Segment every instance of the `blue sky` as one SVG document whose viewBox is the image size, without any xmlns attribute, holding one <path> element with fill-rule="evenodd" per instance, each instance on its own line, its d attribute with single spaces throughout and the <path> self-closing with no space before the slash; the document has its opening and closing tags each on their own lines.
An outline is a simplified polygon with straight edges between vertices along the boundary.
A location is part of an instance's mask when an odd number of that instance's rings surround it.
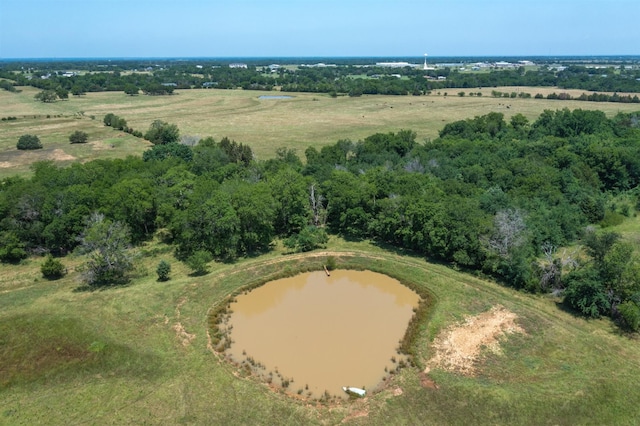
<svg viewBox="0 0 640 426">
<path fill-rule="evenodd" d="M 640 55 L 640 0 L 304 0 L 0 0 L 0 58 L 135 57 L 230 57 L 307 56 L 421 56 L 427 52 L 430 56 L 551 55 Z"/>
</svg>

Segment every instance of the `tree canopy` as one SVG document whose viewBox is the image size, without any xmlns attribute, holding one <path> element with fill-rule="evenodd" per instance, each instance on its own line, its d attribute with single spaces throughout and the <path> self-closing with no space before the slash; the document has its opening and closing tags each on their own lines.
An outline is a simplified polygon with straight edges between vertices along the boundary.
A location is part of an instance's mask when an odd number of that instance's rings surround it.
<svg viewBox="0 0 640 426">
<path fill-rule="evenodd" d="M 206 266 L 208 257 L 232 262 L 237 257 L 270 250 L 275 240 L 281 238 L 291 250 L 301 251 L 323 246 L 328 232 L 356 239 L 370 239 L 493 276 L 504 284 L 530 291 L 564 291 L 567 306 L 586 316 L 609 315 L 632 327 L 640 297 L 638 264 L 630 245 L 614 235 L 586 232 L 594 226 L 606 227 L 609 216 L 631 215 L 640 203 L 640 131 L 637 114 L 619 114 L 611 119 L 598 112 L 561 110 L 546 111 L 531 123 L 519 116 L 507 122 L 502 114 L 492 113 L 446 125 L 437 140 L 419 142 L 411 130 L 375 134 L 358 141 L 340 140 L 321 149 L 307 148 L 304 164 L 293 150 L 280 149 L 274 159 L 255 161 L 249 146 L 224 138 L 218 142 L 204 137 L 194 147 L 166 141 L 178 136 L 175 126 L 157 120 L 150 130 L 159 135 L 169 133 L 140 158 L 100 160 L 60 168 L 50 162 L 35 163 L 32 178 L 6 178 L 0 186 L 0 252 L 2 261 L 19 261 L 30 253 L 50 252 L 62 256 L 80 244 L 91 254 L 89 284 L 125 280 L 131 263 L 127 244 L 141 244 L 161 228 L 178 259 Z M 114 236 L 121 268 L 112 269 L 94 235 Z M 580 243 L 586 248 L 585 255 L 572 262 L 555 256 L 555 248 Z M 633 201 L 624 208 L 609 201 L 622 195 Z M 105 125 L 120 121 L 116 115 L 106 115 Z"/>
<path fill-rule="evenodd" d="M 157 145 L 161 145 L 165 144 L 176 143 L 179 141 L 179 131 L 178 127 L 174 124 L 170 124 L 160 120 L 155 120 L 151 125 L 149 129 L 145 134 L 144 138 Z"/>
</svg>

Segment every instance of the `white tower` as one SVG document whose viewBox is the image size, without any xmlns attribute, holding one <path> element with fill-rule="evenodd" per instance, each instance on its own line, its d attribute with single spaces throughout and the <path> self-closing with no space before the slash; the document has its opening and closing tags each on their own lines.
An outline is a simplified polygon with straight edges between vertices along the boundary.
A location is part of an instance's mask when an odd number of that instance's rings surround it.
<svg viewBox="0 0 640 426">
<path fill-rule="evenodd" d="M 424 56 L 425 60 L 424 58 L 424 65 L 423 69 L 426 70 L 428 70 L 427 61 L 427 56 L 428 56 L 425 52 Z"/>
</svg>

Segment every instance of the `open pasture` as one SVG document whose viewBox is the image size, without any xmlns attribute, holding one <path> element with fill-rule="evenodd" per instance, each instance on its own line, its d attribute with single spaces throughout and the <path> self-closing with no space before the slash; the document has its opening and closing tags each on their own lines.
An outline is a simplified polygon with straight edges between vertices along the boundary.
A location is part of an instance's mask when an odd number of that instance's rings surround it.
<svg viewBox="0 0 640 426">
<path fill-rule="evenodd" d="M 0 281 L 0 396 L 3 401 L 0 424 L 213 424 L 485 424 L 631 424 L 640 414 L 637 404 L 640 394 L 636 379 L 640 373 L 640 348 L 635 340 L 617 333 L 609 320 L 587 321 L 560 310 L 552 298 L 524 294 L 409 255 L 400 256 L 367 243 L 351 243 L 333 238 L 327 252 L 283 256 L 281 250 L 233 264 L 214 264 L 210 274 L 192 278 L 184 266 L 173 260 L 172 280 L 158 283 L 152 271 L 160 259 L 171 257 L 165 246 L 153 242 L 140 249 L 146 256 L 138 263 L 139 275 L 127 286 L 89 292 L 79 290 L 78 256 L 65 259 L 71 273 L 61 280 L 50 282 L 40 278 L 37 257 L 17 266 L 5 266 Z M 288 397 L 230 366 L 211 351 L 207 325 L 207 312 L 231 293 L 253 281 L 301 268 L 320 267 L 329 255 L 335 258 L 339 267 L 372 269 L 427 288 L 434 296 L 430 320 L 421 323 L 415 345 L 418 366 L 403 369 L 378 390 L 361 399 L 325 403 Z M 442 331 L 464 323 L 465 319 L 489 312 L 510 312 L 520 332 L 498 335 L 498 346 L 481 347 L 471 374 L 431 363 Z"/>
<path fill-rule="evenodd" d="M 440 90 L 426 96 L 372 96 L 332 98 L 325 94 L 287 93 L 292 99 L 258 99 L 263 95 L 286 93 L 236 90 L 201 89 L 181 90 L 170 96 L 129 96 L 121 92 L 92 93 L 52 103 L 40 103 L 32 98 L 39 90 L 24 86 L 21 93 L 0 92 L 0 117 L 18 117 L 15 121 L 0 121 L 0 175 L 26 172 L 30 163 L 35 160 L 64 158 L 68 161 L 86 161 L 94 158 L 119 157 L 143 152 L 150 145 L 141 140 L 103 126 L 102 119 L 106 113 L 113 113 L 125 119 L 129 126 L 144 133 L 156 118 L 179 126 L 181 134 L 220 139 L 225 136 L 251 146 L 257 158 L 264 159 L 273 156 L 278 147 L 294 148 L 302 158 L 308 146 L 322 147 L 342 139 L 358 140 L 378 132 L 394 132 L 403 129 L 416 131 L 419 141 L 435 138 L 446 123 L 493 112 L 503 112 L 506 120 L 520 112 L 533 122 L 544 109 L 600 109 L 610 116 L 620 111 L 638 111 L 640 107 L 636 104 L 608 103 L 511 98 L 492 98 L 491 91 L 536 93 L 566 92 L 578 97 L 583 91 L 567 91 L 555 88 L 518 87 Z M 45 147 L 40 153 L 17 153 L 15 145 L 19 136 L 26 133 L 37 134 Z M 82 130 L 89 133 L 92 144 L 86 147 L 72 147 L 68 141 L 68 135 L 75 130 Z M 484 96 L 469 96 L 469 92 L 482 92 Z M 457 96 L 458 91 L 465 91 L 466 97 Z"/>
</svg>

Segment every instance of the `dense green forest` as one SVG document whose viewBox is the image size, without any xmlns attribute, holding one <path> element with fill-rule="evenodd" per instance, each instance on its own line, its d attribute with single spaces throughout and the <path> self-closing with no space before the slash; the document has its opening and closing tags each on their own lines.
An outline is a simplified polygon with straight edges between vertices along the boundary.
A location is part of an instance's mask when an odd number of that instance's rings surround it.
<svg viewBox="0 0 640 426">
<path fill-rule="evenodd" d="M 579 89 L 591 92 L 623 92 L 640 93 L 640 70 L 637 66 L 617 64 L 604 68 L 573 64 L 565 67 L 554 67 L 544 63 L 537 67 L 497 68 L 493 67 L 477 72 L 461 69 L 455 65 L 426 70 L 412 66 L 395 68 L 347 63 L 336 66 L 310 67 L 275 67 L 253 64 L 231 69 L 228 63 L 205 61 L 127 61 L 103 63 L 96 62 L 46 63 L 0 63 L 0 77 L 11 80 L 16 86 L 31 86 L 60 93 L 64 96 L 69 93 L 79 96 L 87 92 L 120 91 L 133 95 L 140 91 L 152 95 L 170 94 L 175 89 L 213 87 L 222 89 L 269 90 L 276 88 L 290 92 L 313 92 L 359 96 L 364 94 L 419 95 L 442 89 L 468 89 L 505 86 L 556 87 L 563 89 Z M 586 93 L 584 101 L 640 102 L 637 96 L 614 96 L 601 94 L 597 97 L 586 98 Z M 12 85 L 5 82 L 0 86 L 6 90 L 15 90 Z M 64 68 L 83 71 L 69 74 L 59 70 Z"/>
<path fill-rule="evenodd" d="M 62 168 L 49 161 L 34 164 L 32 178 L 10 177 L 0 183 L 0 260 L 15 263 L 29 255 L 53 254 L 64 262 L 64 256 L 75 250 L 93 254 L 85 280 L 90 285 L 106 285 L 125 280 L 132 261 L 121 256 L 130 247 L 157 236 L 173 246 L 177 258 L 194 265 L 194 271 L 212 259 L 223 261 L 270 250 L 277 238 L 292 250 L 310 250 L 326 242 L 327 232 L 355 239 L 369 239 L 478 273 L 490 275 L 507 285 L 528 291 L 562 293 L 567 306 L 588 317 L 611 316 L 626 328 L 640 329 L 640 269 L 632 245 L 605 228 L 635 213 L 640 201 L 640 112 L 607 118 L 601 111 L 567 110 L 545 111 L 532 123 L 518 113 L 507 122 L 499 112 L 447 124 L 435 141 L 418 142 L 412 130 L 372 135 L 360 141 L 341 140 L 319 150 L 309 146 L 304 163 L 294 150 L 280 149 L 272 160 L 254 161 L 249 147 L 226 138 L 218 141 L 206 137 L 193 147 L 177 144 L 179 131 L 175 125 L 155 121 L 145 136 L 155 144 L 144 156 L 117 160 L 97 160 Z M 559 255 L 558 249 L 578 242 L 586 248 L 583 255 Z M 631 203 L 615 203 L 623 194 Z M 105 116 L 105 124 L 118 117 Z"/>
</svg>

